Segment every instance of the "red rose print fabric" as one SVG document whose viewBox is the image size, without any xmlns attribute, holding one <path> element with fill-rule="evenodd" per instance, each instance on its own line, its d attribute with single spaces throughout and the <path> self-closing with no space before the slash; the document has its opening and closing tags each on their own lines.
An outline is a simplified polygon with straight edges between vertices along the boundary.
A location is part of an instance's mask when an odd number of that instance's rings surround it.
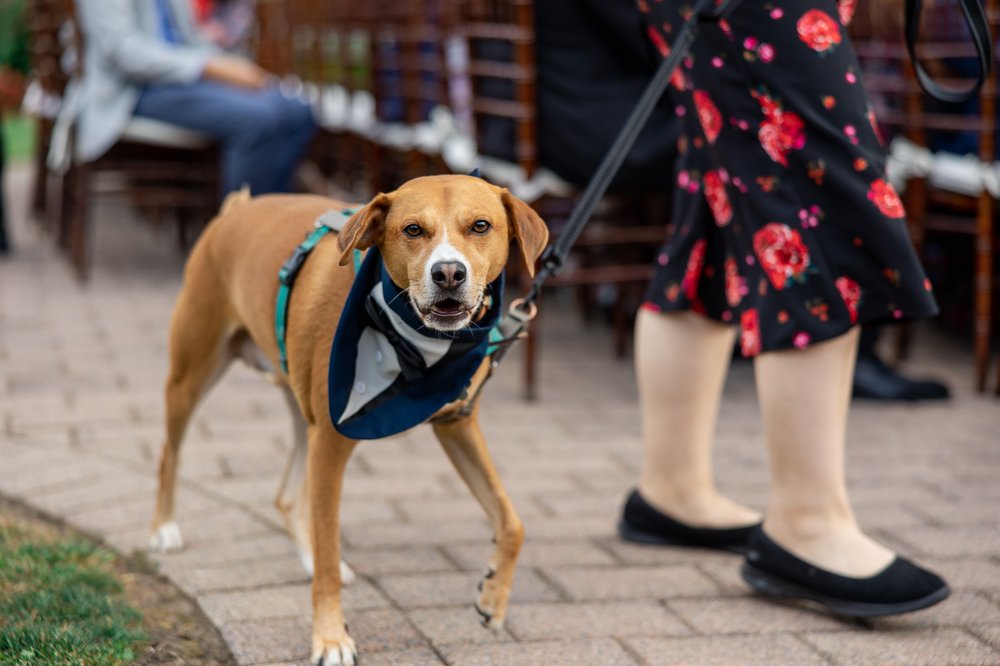
<svg viewBox="0 0 1000 666">
<path fill-rule="evenodd" d="M 759 322 L 759 318 L 757 310 L 752 308 L 743 311 L 740 319 L 741 333 L 740 341 L 742 354 L 747 357 L 755 356 L 761 352 L 761 343 Z"/>
<path fill-rule="evenodd" d="M 718 109 L 705 91 L 695 90 L 693 94 L 694 102 L 697 112 L 698 118 L 702 126 L 705 137 L 710 144 L 715 142 L 722 128 L 722 117 Z"/>
<path fill-rule="evenodd" d="M 764 116 L 760 124 L 758 135 L 762 147 L 769 157 L 783 166 L 788 164 L 787 155 L 789 151 L 801 149 L 805 144 L 804 122 L 796 113 L 784 111 L 779 104 L 765 94 L 756 94 Z"/>
<path fill-rule="evenodd" d="M 850 25 L 856 10 L 856 6 L 857 0 L 840 0 L 838 3 L 838 14 L 840 21 L 845 27 Z"/>
<path fill-rule="evenodd" d="M 819 9 L 812 9 L 803 14 L 796 25 L 799 38 L 813 50 L 819 52 L 827 51 L 842 42 L 842 38 L 839 24 L 829 15 Z"/>
<path fill-rule="evenodd" d="M 788 282 L 801 279 L 809 265 L 809 252 L 799 233 L 787 225 L 778 223 L 768 223 L 753 235 L 753 247 L 761 266 L 776 289 L 783 289 Z"/>
<path fill-rule="evenodd" d="M 868 194 L 868 199 L 873 202 L 880 212 L 887 217 L 899 219 L 904 217 L 905 213 L 902 202 L 897 194 L 891 184 L 882 179 L 878 179 L 871 184 Z"/>
<path fill-rule="evenodd" d="M 691 310 L 740 327 L 740 348 L 746 356 L 786 349 L 802 349 L 845 333 L 854 325 L 931 316 L 938 311 L 928 281 L 910 244 L 902 201 L 886 177 L 884 149 L 877 134 L 879 127 L 859 78 L 861 68 L 845 29 L 855 14 L 857 0 L 770 0 L 766 3 L 741 2 L 723 21 L 702 26 L 697 39 L 665 93 L 682 129 L 676 171 L 663 179 L 673 188 L 672 229 L 656 264 L 644 307 L 655 312 Z M 665 58 L 691 10 L 686 0 L 637 0 L 648 35 L 658 53 Z"/>
<path fill-rule="evenodd" d="M 858 319 L 858 307 L 861 297 L 861 289 L 857 282 L 846 276 L 840 276 L 835 282 L 837 288 L 849 312 L 851 322 L 856 323 Z"/>
<path fill-rule="evenodd" d="M 722 178 L 718 171 L 711 171 L 705 174 L 703 183 L 705 195 L 711 209 L 716 222 L 719 226 L 723 226 L 729 223 L 732 218 L 732 207 L 729 201 Z"/>
</svg>

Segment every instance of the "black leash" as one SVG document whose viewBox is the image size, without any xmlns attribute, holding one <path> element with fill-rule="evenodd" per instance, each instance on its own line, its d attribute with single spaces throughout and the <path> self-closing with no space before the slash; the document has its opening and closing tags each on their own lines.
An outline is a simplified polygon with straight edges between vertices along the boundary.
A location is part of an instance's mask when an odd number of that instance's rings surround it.
<svg viewBox="0 0 1000 666">
<path fill-rule="evenodd" d="M 544 282 L 562 268 L 572 247 L 580 235 L 666 88 L 679 63 L 687 56 L 702 23 L 715 22 L 728 15 L 742 0 L 699 0 L 692 16 L 686 22 L 674 41 L 670 55 L 662 61 L 622 129 L 578 201 L 558 239 L 542 253 L 539 269 L 527 294 L 511 303 L 505 325 L 501 324 L 505 341 L 515 341 L 525 336 L 524 329 L 537 312 L 536 302 Z M 905 0 L 905 41 L 921 87 L 932 97 L 950 103 L 961 103 L 975 98 L 992 69 L 993 47 L 986 15 L 979 0 L 958 0 L 972 35 L 979 65 L 979 72 L 976 83 L 968 90 L 956 91 L 936 84 L 917 61 L 915 50 L 918 34 L 922 0 Z M 492 353 L 494 368 L 512 345 L 506 343 Z"/>
<path fill-rule="evenodd" d="M 945 88 L 934 82 L 918 60 L 915 47 L 919 37 L 919 29 L 922 0 L 905 0 L 905 41 L 915 72 L 919 84 L 927 94 L 941 101 L 954 104 L 966 102 L 976 98 L 992 70 L 993 62 L 993 44 L 985 11 L 980 0 L 958 0 L 968 27 L 979 65 L 977 79 L 973 85 L 966 90 L 957 90 Z"/>
<path fill-rule="evenodd" d="M 519 336 L 530 319 L 534 318 L 537 310 L 535 303 L 546 280 L 562 268 L 572 248 L 649 118 L 680 62 L 686 57 L 696 37 L 699 26 L 703 23 L 715 22 L 726 16 L 741 0 L 699 0 L 691 17 L 685 23 L 673 43 L 671 53 L 662 61 L 608 152 L 580 197 L 558 239 L 543 252 L 539 267 L 528 293 L 511 304 L 508 315 L 521 325 L 505 337 L 514 338 Z M 492 355 L 496 364 L 511 346 L 507 344 Z"/>
</svg>

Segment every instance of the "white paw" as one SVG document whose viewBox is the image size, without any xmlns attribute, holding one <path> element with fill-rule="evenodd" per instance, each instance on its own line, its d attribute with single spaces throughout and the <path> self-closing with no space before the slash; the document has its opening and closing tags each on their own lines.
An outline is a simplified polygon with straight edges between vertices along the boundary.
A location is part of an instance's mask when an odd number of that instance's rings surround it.
<svg viewBox="0 0 1000 666">
<path fill-rule="evenodd" d="M 346 562 L 341 559 L 340 564 L 341 586 L 348 586 L 356 580 L 356 575 Z M 300 562 L 303 568 L 311 579 L 314 575 L 314 563 L 312 555 L 300 550 L 299 555 Z"/>
<path fill-rule="evenodd" d="M 149 545 L 149 549 L 156 552 L 168 552 L 177 551 L 183 548 L 183 539 L 179 527 L 175 521 L 169 521 L 162 524 L 150 538 Z"/>
<path fill-rule="evenodd" d="M 301 565 L 311 579 L 314 575 L 314 564 L 312 555 L 300 549 L 298 552 Z"/>
<path fill-rule="evenodd" d="M 312 664 L 315 666 L 354 666 L 358 660 L 358 653 L 353 639 L 346 635 L 343 640 L 327 646 L 319 652 L 312 655 Z"/>
<path fill-rule="evenodd" d="M 340 568 L 341 582 L 343 586 L 348 586 L 356 580 L 356 575 L 345 561 L 341 560 L 340 563 Z"/>
</svg>

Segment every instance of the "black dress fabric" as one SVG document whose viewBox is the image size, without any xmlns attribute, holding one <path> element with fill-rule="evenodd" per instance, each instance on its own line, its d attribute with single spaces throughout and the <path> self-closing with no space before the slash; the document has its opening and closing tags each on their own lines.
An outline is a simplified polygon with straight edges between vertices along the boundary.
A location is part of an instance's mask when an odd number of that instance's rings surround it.
<svg viewBox="0 0 1000 666">
<path fill-rule="evenodd" d="M 854 0 L 743 0 L 723 22 L 703 26 L 692 50 L 670 82 L 668 94 L 682 125 L 674 186 L 673 217 L 675 232 L 662 250 L 644 307 L 657 311 L 694 310 L 720 321 L 740 324 L 743 355 L 750 356 L 772 350 L 800 348 L 841 335 L 855 324 L 897 321 L 937 314 L 931 287 L 911 247 L 902 203 L 885 176 L 885 154 L 860 77 L 861 69 L 845 28 L 854 12 Z M 664 57 L 692 6 L 686 0 L 637 0 L 648 37 Z"/>
<path fill-rule="evenodd" d="M 564 179 L 580 187 L 587 184 L 655 71 L 658 61 L 656 49 L 644 38 L 645 27 L 633 0 L 535 0 L 536 34 L 538 141 L 540 163 Z M 671 184 L 679 126 L 674 116 L 672 103 L 664 97 L 612 182 L 611 191 L 662 191 Z"/>
</svg>

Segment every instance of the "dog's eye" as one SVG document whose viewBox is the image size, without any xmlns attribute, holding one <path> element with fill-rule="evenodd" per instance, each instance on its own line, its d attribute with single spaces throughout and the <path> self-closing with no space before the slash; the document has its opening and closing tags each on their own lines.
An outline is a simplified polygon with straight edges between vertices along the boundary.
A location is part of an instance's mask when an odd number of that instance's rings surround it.
<svg viewBox="0 0 1000 666">
<path fill-rule="evenodd" d="M 471 231 L 478 234 L 484 234 L 489 231 L 492 225 L 487 220 L 479 219 L 474 222 L 471 228 Z"/>
<path fill-rule="evenodd" d="M 417 224 L 409 224 L 403 228 L 404 234 L 411 238 L 415 238 L 423 235 L 423 231 L 421 227 Z"/>
</svg>

